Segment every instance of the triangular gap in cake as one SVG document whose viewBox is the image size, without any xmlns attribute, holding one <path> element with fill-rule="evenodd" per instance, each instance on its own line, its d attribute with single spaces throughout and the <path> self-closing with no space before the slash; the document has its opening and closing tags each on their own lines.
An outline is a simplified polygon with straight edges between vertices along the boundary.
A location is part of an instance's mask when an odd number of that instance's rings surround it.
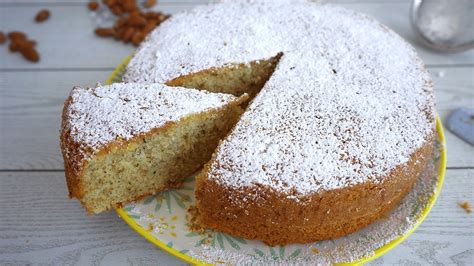
<svg viewBox="0 0 474 266">
<path fill-rule="evenodd" d="M 211 68 L 194 73 L 178 77 L 167 82 L 166 85 L 171 86 L 176 86 L 188 88 L 192 88 L 214 92 L 228 93 L 237 96 L 247 93 L 251 99 L 256 96 L 263 87 L 268 79 L 271 77 L 283 53 L 278 53 L 278 54 L 268 59 L 258 60 L 247 63 L 229 63 L 222 67 Z"/>
</svg>

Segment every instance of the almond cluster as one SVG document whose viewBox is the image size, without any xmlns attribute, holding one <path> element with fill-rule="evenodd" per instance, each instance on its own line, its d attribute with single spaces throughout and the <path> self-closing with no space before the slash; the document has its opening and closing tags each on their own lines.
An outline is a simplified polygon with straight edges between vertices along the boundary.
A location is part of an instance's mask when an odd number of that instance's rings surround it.
<svg viewBox="0 0 474 266">
<path fill-rule="evenodd" d="M 27 35 L 25 33 L 18 31 L 14 31 L 7 34 L 8 38 L 10 41 L 9 50 L 12 52 L 19 52 L 23 57 L 29 61 L 34 62 L 38 62 L 40 58 L 39 53 L 35 50 L 36 41 L 28 39 Z M 7 42 L 7 38 L 4 33 L 0 32 L 0 44 Z"/>
<path fill-rule="evenodd" d="M 0 32 L 0 44 L 5 44 L 8 40 L 10 41 L 9 50 L 13 53 L 17 52 L 21 54 L 26 60 L 33 62 L 37 62 L 40 60 L 40 56 L 36 49 L 36 41 L 29 39 L 25 33 L 20 31 L 12 31 L 6 35 L 2 32 Z M 50 16 L 50 10 L 44 9 L 38 12 L 34 19 L 37 23 L 41 23 L 47 20 Z"/>
<path fill-rule="evenodd" d="M 136 0 L 103 0 L 103 2 L 117 18 L 112 28 L 96 28 L 95 33 L 101 37 L 112 37 L 125 43 L 131 43 L 137 47 L 151 31 L 170 16 L 159 12 L 142 12 L 140 8 L 137 5 Z M 90 10 L 97 10 L 100 5 L 96 2 L 90 2 L 88 6 Z M 149 0 L 144 3 L 144 8 L 150 8 L 157 2 L 153 0 Z"/>
</svg>

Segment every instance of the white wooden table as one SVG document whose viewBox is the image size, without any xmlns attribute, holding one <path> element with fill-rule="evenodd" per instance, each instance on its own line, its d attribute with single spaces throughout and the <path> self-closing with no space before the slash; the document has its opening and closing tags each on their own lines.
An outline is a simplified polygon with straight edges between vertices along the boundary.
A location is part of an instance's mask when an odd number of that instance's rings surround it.
<svg viewBox="0 0 474 266">
<path fill-rule="evenodd" d="M 62 103 L 73 85 L 93 85 L 97 81 L 104 81 L 122 59 L 133 52 L 133 46 L 95 37 L 93 33 L 95 23 L 86 7 L 87 0 L 0 0 L 0 30 L 6 32 L 13 30 L 22 30 L 38 42 L 38 49 L 41 54 L 41 62 L 37 64 L 26 62 L 17 54 L 10 54 L 6 45 L 0 46 L 0 264 L 86 264 L 181 265 L 185 264 L 151 244 L 134 232 L 113 212 L 88 217 L 77 201 L 68 199 L 59 147 L 58 135 Z M 473 215 L 466 213 L 456 205 L 465 199 L 474 204 L 474 148 L 446 131 L 448 151 L 448 168 L 444 187 L 437 203 L 422 226 L 402 244 L 381 258 L 377 259 L 373 264 L 441 264 L 474 265 L 474 230 Z M 370 14 L 392 28 L 416 47 L 434 78 L 437 100 L 437 109 L 443 120 L 456 107 L 474 107 L 474 51 L 455 54 L 440 54 L 429 51 L 417 44 L 415 35 L 410 26 L 408 17 L 410 0 L 391 1 L 369 0 L 362 1 L 340 0 L 339 3 L 347 7 Z M 178 2 L 170 0 L 162 0 L 155 8 L 171 14 L 206 1 L 182 0 Z M 43 24 L 34 23 L 33 18 L 37 11 L 43 8 L 49 9 L 53 16 Z"/>
</svg>

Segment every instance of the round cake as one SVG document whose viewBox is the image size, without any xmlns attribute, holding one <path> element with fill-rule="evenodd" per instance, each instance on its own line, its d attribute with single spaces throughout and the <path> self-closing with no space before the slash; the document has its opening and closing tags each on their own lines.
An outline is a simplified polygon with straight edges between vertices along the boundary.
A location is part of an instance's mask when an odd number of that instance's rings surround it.
<svg viewBox="0 0 474 266">
<path fill-rule="evenodd" d="M 435 128 L 435 116 L 432 81 L 422 62 L 413 48 L 394 32 L 370 17 L 337 6 L 306 3 L 237 2 L 202 6 L 174 16 L 155 30 L 139 48 L 127 67 L 125 78 L 127 82 L 160 83 L 238 94 L 247 89 L 255 96 L 238 122 L 216 149 L 211 160 L 196 179 L 197 221 L 202 226 L 250 239 L 259 239 L 271 245 L 308 242 L 338 237 L 355 231 L 380 218 L 394 207 L 410 190 L 426 163 L 432 150 Z"/>
</svg>

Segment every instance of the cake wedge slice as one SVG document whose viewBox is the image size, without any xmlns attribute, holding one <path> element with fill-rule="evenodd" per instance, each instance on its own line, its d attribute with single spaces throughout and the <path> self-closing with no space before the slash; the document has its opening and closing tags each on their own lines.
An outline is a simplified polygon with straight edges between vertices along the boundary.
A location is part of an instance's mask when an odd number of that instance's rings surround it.
<svg viewBox="0 0 474 266">
<path fill-rule="evenodd" d="M 88 88 L 74 87 L 64 105 L 60 138 L 65 167 L 65 172 L 70 196 L 79 199 L 89 213 L 98 213 L 162 190 L 173 186 L 182 179 L 191 175 L 209 160 L 218 143 L 234 125 L 243 111 L 242 107 L 248 99 L 248 94 L 237 97 L 227 94 L 208 92 L 156 84 L 116 83 L 111 85 Z"/>
</svg>

